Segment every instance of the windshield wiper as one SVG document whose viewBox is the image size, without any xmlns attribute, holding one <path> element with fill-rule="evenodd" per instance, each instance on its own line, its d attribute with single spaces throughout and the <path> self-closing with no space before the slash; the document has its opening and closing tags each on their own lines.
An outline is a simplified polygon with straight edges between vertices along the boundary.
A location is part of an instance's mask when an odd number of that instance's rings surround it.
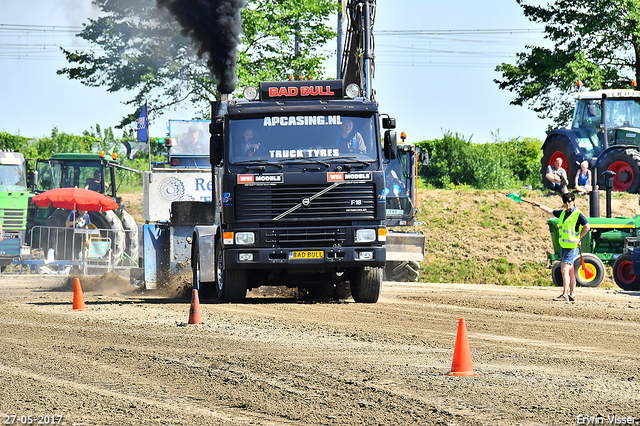
<svg viewBox="0 0 640 426">
<path fill-rule="evenodd" d="M 280 168 L 284 167 L 281 164 L 273 162 L 256 159 L 252 160 L 246 160 L 233 163 L 231 164 L 234 165 L 272 165 Z"/>
<path fill-rule="evenodd" d="M 292 158 L 290 159 L 286 159 L 282 161 L 283 164 L 298 163 L 311 163 L 325 165 L 323 166 L 328 167 L 331 165 L 327 163 L 322 161 L 308 158 Z"/>
<path fill-rule="evenodd" d="M 347 160 L 359 163 L 364 165 L 369 166 L 371 165 L 371 161 L 360 160 L 353 156 L 341 156 L 339 157 L 330 157 L 329 159 L 333 161 L 334 160 Z"/>
</svg>

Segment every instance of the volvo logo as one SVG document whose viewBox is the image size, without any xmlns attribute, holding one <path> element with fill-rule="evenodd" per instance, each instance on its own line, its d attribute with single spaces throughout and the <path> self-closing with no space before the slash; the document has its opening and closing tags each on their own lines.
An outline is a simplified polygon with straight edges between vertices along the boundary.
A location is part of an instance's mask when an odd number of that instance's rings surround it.
<svg viewBox="0 0 640 426">
<path fill-rule="evenodd" d="M 303 198 L 302 201 L 302 205 L 305 206 L 309 206 L 311 200 L 309 199 L 311 198 Z"/>
</svg>

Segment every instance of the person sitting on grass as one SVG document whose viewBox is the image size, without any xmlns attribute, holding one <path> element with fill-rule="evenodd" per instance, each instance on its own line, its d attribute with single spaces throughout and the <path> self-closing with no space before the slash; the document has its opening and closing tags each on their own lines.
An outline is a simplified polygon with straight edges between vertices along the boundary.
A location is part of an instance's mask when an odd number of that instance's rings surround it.
<svg viewBox="0 0 640 426">
<path fill-rule="evenodd" d="M 591 172 L 589 169 L 589 164 L 586 160 L 581 163 L 581 169 L 576 173 L 575 180 L 575 189 L 579 195 L 585 195 L 592 191 L 592 177 Z"/>
<path fill-rule="evenodd" d="M 549 165 L 547 169 L 545 177 L 547 185 L 546 186 L 551 190 L 565 194 L 569 191 L 567 190 L 568 183 L 566 171 L 562 167 L 563 160 L 558 157 L 555 161 L 554 165 Z"/>
</svg>

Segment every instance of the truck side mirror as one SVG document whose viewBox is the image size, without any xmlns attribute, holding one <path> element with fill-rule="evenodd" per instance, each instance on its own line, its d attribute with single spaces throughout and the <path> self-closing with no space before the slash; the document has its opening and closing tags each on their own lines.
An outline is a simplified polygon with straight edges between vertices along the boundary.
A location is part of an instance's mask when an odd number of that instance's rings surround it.
<svg viewBox="0 0 640 426">
<path fill-rule="evenodd" d="M 386 130 L 384 136 L 384 152 L 385 158 L 392 160 L 396 158 L 397 154 L 397 136 L 395 130 Z"/>
<path fill-rule="evenodd" d="M 429 157 L 428 153 L 423 151 L 423 152 L 420 153 L 420 157 L 421 163 L 423 166 L 427 166 L 429 163 Z"/>
<path fill-rule="evenodd" d="M 33 192 L 37 189 L 38 179 L 38 172 L 37 170 L 33 170 L 28 174 L 29 178 L 28 187 L 31 187 Z"/>
<path fill-rule="evenodd" d="M 391 117 L 384 117 L 383 116 L 382 121 L 383 128 L 388 129 L 395 129 L 396 127 L 396 119 Z"/>
</svg>

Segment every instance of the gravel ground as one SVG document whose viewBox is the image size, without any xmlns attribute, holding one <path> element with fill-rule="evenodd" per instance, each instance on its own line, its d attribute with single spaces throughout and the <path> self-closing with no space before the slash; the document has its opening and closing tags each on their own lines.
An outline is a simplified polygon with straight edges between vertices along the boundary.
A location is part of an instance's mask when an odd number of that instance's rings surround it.
<svg viewBox="0 0 640 426">
<path fill-rule="evenodd" d="M 201 299 L 202 326 L 186 327 L 191 300 L 156 291 L 141 291 L 116 278 L 99 280 L 81 279 L 88 311 L 71 311 L 73 287 L 64 277 L 0 276 L 0 408 L 3 424 L 39 423 L 75 425 L 310 425 L 562 425 L 585 424 L 640 424 L 640 294 L 607 289 L 578 289 L 578 304 L 552 302 L 559 289 L 470 285 L 385 282 L 381 299 L 377 304 L 357 304 L 352 301 L 326 302 L 252 294 L 245 304 L 231 305 Z M 447 377 L 452 364 L 459 318 L 465 318 L 476 377 Z"/>
</svg>

